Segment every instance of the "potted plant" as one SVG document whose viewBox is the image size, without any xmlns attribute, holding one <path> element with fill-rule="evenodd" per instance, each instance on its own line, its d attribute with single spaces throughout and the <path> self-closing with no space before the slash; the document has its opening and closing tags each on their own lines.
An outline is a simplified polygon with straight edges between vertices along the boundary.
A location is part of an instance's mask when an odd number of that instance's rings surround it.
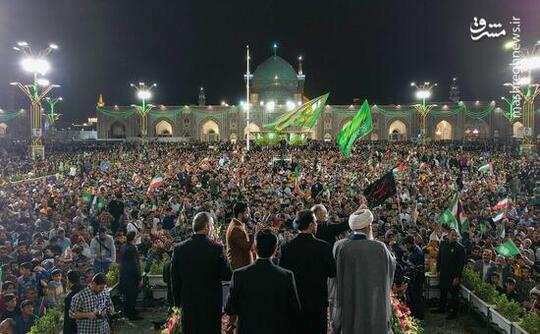
<svg viewBox="0 0 540 334">
<path fill-rule="evenodd" d="M 164 263 L 160 261 L 154 260 L 147 275 L 149 282 L 150 286 L 157 287 L 155 286 L 166 287 L 166 283 L 163 280 L 163 267 Z"/>
<path fill-rule="evenodd" d="M 111 296 L 111 297 L 119 293 L 118 285 L 119 283 L 119 264 L 115 262 L 110 265 L 110 266 L 109 270 L 106 276 L 107 278 L 107 283 L 109 292 Z"/>
<path fill-rule="evenodd" d="M 40 317 L 32 327 L 29 333 L 32 334 L 54 334 L 61 333 L 63 328 L 63 318 L 64 314 L 62 308 L 56 308 L 48 310 L 41 318 Z"/>
<path fill-rule="evenodd" d="M 534 334 L 540 334 L 540 313 L 536 312 L 534 313 L 528 313 L 526 314 L 518 325 L 514 327 L 517 330 L 513 332 L 515 333 L 522 333 L 527 334 L 525 333 Z"/>
</svg>

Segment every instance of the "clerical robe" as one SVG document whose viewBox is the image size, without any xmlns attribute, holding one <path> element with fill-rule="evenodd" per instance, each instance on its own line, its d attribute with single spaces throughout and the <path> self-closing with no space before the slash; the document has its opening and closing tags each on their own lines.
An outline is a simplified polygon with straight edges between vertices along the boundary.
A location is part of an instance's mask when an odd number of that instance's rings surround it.
<svg viewBox="0 0 540 334">
<path fill-rule="evenodd" d="M 337 268 L 335 296 L 335 307 L 332 317 L 332 325 L 334 329 L 334 333 L 351 334 L 367 333 L 372 334 L 391 334 L 392 307 L 390 298 L 396 262 L 394 257 L 385 244 L 379 241 L 368 239 L 365 234 L 352 234 L 351 236 L 336 243 L 334 247 L 334 256 L 336 260 Z"/>
</svg>

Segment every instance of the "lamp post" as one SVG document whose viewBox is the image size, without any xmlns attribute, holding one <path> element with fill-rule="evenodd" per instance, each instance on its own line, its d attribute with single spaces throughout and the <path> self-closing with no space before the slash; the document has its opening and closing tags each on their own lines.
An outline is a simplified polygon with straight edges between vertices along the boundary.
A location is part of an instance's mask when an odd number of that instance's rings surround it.
<svg viewBox="0 0 540 334">
<path fill-rule="evenodd" d="M 535 100 L 540 94 L 540 84 L 533 82 L 532 72 L 536 70 L 540 69 L 540 41 L 538 41 L 531 50 L 524 49 L 526 56 L 521 59 L 519 63 L 520 73 L 526 73 L 526 77 L 521 77 L 517 83 L 505 83 L 504 86 L 508 86 L 512 88 L 512 93 L 517 93 L 523 100 L 523 114 L 524 136 L 523 144 L 521 146 L 521 153 L 529 153 L 533 152 L 535 143 L 534 116 L 535 112 L 534 108 Z"/>
<path fill-rule="evenodd" d="M 31 140 L 30 153 L 33 160 L 38 156 L 44 159 L 45 153 L 42 138 L 41 102 L 52 89 L 60 86 L 51 84 L 47 79 L 38 76 L 46 74 L 50 69 L 50 65 L 46 59 L 47 55 L 54 50 L 58 49 L 57 44 L 51 44 L 46 48 L 37 53 L 33 52 L 28 42 L 20 41 L 13 48 L 14 50 L 22 53 L 24 57 L 21 62 L 22 68 L 33 75 L 33 80 L 31 84 L 23 84 L 19 82 L 12 82 L 11 85 L 16 86 L 27 96 L 31 104 L 30 114 L 31 128 Z"/>
<path fill-rule="evenodd" d="M 147 87 L 144 82 L 139 82 L 138 85 L 132 83 L 129 85 L 136 90 L 137 96 L 141 101 L 141 105 L 137 105 L 133 104 L 132 107 L 135 107 L 136 111 L 140 118 L 141 139 L 144 145 L 147 143 L 147 122 L 148 114 L 155 106 L 151 104 L 146 103 L 152 96 L 151 90 L 158 85 L 155 83 Z"/>
<path fill-rule="evenodd" d="M 414 107 L 418 113 L 420 117 L 420 122 L 421 136 L 424 141 L 427 136 L 427 117 L 432 109 L 437 104 L 426 104 L 426 100 L 430 98 L 432 94 L 432 90 L 438 83 L 431 84 L 430 82 L 424 82 L 423 84 L 419 85 L 414 82 L 411 82 L 411 86 L 416 88 L 415 97 L 423 102 L 420 104 L 415 104 Z"/>
</svg>

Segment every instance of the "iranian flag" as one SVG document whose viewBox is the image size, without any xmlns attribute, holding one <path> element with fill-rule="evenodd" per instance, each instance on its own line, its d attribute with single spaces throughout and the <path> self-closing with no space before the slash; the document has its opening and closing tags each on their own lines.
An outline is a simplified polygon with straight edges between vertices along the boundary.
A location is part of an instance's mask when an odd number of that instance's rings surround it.
<svg viewBox="0 0 540 334">
<path fill-rule="evenodd" d="M 510 202 L 510 199 L 506 198 L 497 203 L 496 205 L 492 207 L 492 211 L 500 211 L 501 209 L 505 209 L 505 211 L 508 207 Z"/>
<path fill-rule="evenodd" d="M 483 173 L 488 171 L 493 175 L 494 170 L 493 169 L 493 161 L 490 160 L 488 163 L 483 165 L 478 168 L 478 172 Z"/>
<path fill-rule="evenodd" d="M 459 233 L 463 231 L 467 231 L 469 228 L 469 223 L 467 214 L 466 214 L 464 209 L 460 198 L 458 193 L 456 193 L 454 200 L 451 207 L 451 211 L 458 223 Z"/>
<path fill-rule="evenodd" d="M 392 171 L 394 175 L 395 176 L 399 174 L 399 172 L 403 171 L 404 168 L 402 164 L 400 164 L 402 163 L 398 164 L 398 166 L 393 169 L 392 170 Z"/>
<path fill-rule="evenodd" d="M 160 176 L 155 176 L 151 181 L 147 191 L 147 194 L 150 194 L 152 190 L 153 189 L 159 187 L 163 182 L 163 178 Z"/>
<path fill-rule="evenodd" d="M 506 217 L 506 209 L 500 209 L 492 219 L 494 222 L 498 222 L 504 218 Z"/>
</svg>

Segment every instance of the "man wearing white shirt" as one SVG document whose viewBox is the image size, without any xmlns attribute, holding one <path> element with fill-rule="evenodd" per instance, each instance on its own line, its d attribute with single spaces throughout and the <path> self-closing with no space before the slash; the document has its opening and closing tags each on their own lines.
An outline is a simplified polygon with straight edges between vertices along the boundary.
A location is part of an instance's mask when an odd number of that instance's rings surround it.
<svg viewBox="0 0 540 334">
<path fill-rule="evenodd" d="M 136 235 L 134 241 L 135 239 L 135 245 L 139 245 L 142 242 L 141 237 L 141 233 L 142 225 L 139 219 L 134 221 L 131 221 L 128 223 L 126 229 L 128 234 L 131 231 L 135 232 Z"/>
</svg>

